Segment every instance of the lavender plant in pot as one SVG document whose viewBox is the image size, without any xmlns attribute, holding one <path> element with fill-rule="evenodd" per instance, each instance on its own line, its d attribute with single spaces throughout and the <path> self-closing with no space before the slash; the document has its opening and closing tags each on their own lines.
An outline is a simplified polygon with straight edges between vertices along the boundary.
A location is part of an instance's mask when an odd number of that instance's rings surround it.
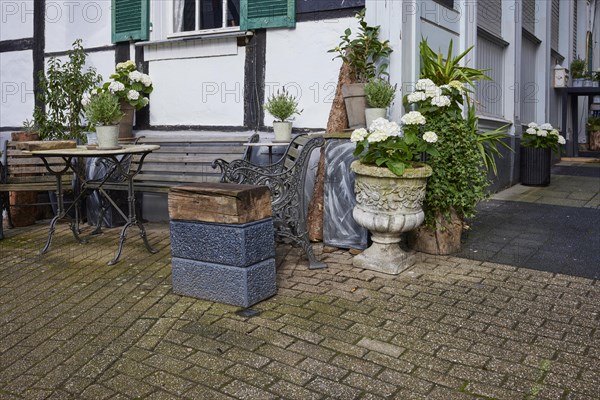
<svg viewBox="0 0 600 400">
<path fill-rule="evenodd" d="M 118 98 L 113 94 L 109 92 L 101 92 L 88 95 L 83 99 L 86 115 L 90 123 L 94 126 L 97 134 L 98 148 L 104 150 L 121 148 L 118 143 L 119 133 L 119 123 L 124 114 L 121 110 Z"/>
<path fill-rule="evenodd" d="M 274 141 L 285 142 L 289 142 L 291 139 L 292 123 L 290 120 L 294 114 L 300 115 L 303 110 L 299 110 L 296 97 L 288 93 L 284 87 L 282 91 L 278 91 L 270 97 L 264 106 L 265 110 L 274 117 L 277 119 L 273 123 L 273 128 L 275 137 Z"/>
<path fill-rule="evenodd" d="M 365 92 L 367 107 L 365 110 L 366 127 L 370 127 L 373 121 L 379 118 L 386 118 L 387 110 L 391 105 L 395 97 L 396 89 L 396 85 L 393 86 L 386 80 L 378 78 L 369 81 L 365 85 Z"/>
</svg>

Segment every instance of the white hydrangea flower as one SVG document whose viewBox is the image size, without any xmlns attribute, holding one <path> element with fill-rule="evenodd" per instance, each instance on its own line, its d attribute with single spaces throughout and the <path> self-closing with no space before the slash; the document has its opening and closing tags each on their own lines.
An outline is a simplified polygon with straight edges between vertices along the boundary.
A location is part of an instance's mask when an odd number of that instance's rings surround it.
<svg viewBox="0 0 600 400">
<path fill-rule="evenodd" d="M 386 131 L 389 136 L 400 136 L 401 130 L 399 125 L 394 121 L 388 121 L 385 126 L 384 130 Z"/>
<path fill-rule="evenodd" d="M 429 79 L 419 79 L 416 84 L 416 90 L 425 90 L 431 87 L 436 87 L 435 83 Z"/>
<path fill-rule="evenodd" d="M 438 97 L 442 95 L 442 89 L 436 86 L 434 86 L 426 89 L 425 88 L 425 93 L 427 97 L 431 98 Z"/>
<path fill-rule="evenodd" d="M 111 93 L 115 94 L 114 93 L 124 90 L 125 88 L 124 84 L 120 82 L 114 81 L 112 81 L 108 87 L 108 89 Z"/>
<path fill-rule="evenodd" d="M 417 111 L 411 111 L 403 116 L 401 119 L 401 122 L 406 125 L 422 125 L 426 123 L 425 117 L 419 112 Z"/>
<path fill-rule="evenodd" d="M 148 87 L 152 85 L 152 80 L 149 75 L 145 74 L 141 74 L 141 81 L 144 86 Z"/>
<path fill-rule="evenodd" d="M 436 106 L 439 107 L 445 107 L 450 105 L 451 101 L 449 97 L 444 95 L 440 96 L 439 96 L 432 98 L 431 103 L 431 104 Z"/>
<path fill-rule="evenodd" d="M 566 144 L 566 139 L 561 135 L 559 135 L 558 138 L 558 142 L 561 146 L 562 145 Z"/>
<path fill-rule="evenodd" d="M 555 136 L 559 136 L 559 134 L 558 130 L 554 129 L 550 131 L 549 134 Z"/>
<path fill-rule="evenodd" d="M 134 90 L 129 90 L 127 94 L 127 98 L 130 100 L 138 100 L 140 95 L 139 92 L 138 92 Z"/>
<path fill-rule="evenodd" d="M 449 82 L 448 86 L 449 86 L 462 92 L 464 90 L 464 86 L 462 82 L 455 80 L 453 80 Z"/>
<path fill-rule="evenodd" d="M 543 129 L 540 129 L 537 131 L 537 135 L 541 137 L 547 137 L 548 135 L 548 131 L 547 131 Z"/>
<path fill-rule="evenodd" d="M 149 99 L 145 97 L 143 97 L 141 101 L 142 107 L 144 107 L 148 105 L 149 103 Z"/>
<path fill-rule="evenodd" d="M 376 119 L 375 119 L 368 128 L 371 132 L 378 130 L 384 130 L 386 125 L 389 121 L 385 118 L 381 117 Z"/>
<path fill-rule="evenodd" d="M 426 94 L 425 93 L 420 91 L 417 91 L 412 93 L 407 96 L 407 99 L 409 103 L 414 103 L 426 100 L 427 98 Z"/>
<path fill-rule="evenodd" d="M 117 64 L 116 67 L 117 70 L 126 69 L 130 67 L 135 67 L 135 62 L 132 60 L 128 60 L 128 61 L 120 63 Z"/>
<path fill-rule="evenodd" d="M 367 139 L 369 143 L 373 143 L 380 142 L 384 141 L 390 137 L 390 135 L 384 130 L 377 130 L 375 131 L 374 131 L 369 135 Z"/>
<path fill-rule="evenodd" d="M 552 125 L 548 123 L 541 124 L 539 128 L 543 130 L 549 131 L 553 130 L 553 129 Z"/>
<path fill-rule="evenodd" d="M 538 125 L 536 123 L 532 122 L 528 124 L 529 129 L 530 128 L 534 128 L 534 129 L 538 128 Z"/>
<path fill-rule="evenodd" d="M 133 81 L 134 82 L 140 82 L 143 74 L 138 71 L 133 71 L 128 74 L 129 79 Z"/>
<path fill-rule="evenodd" d="M 99 89 L 95 88 L 96 89 L 92 89 L 91 94 L 94 95 L 99 93 Z"/>
<path fill-rule="evenodd" d="M 351 142 L 359 142 L 365 139 L 368 135 L 368 134 L 367 130 L 363 128 L 359 128 L 359 129 L 354 130 L 351 135 Z"/>
<path fill-rule="evenodd" d="M 82 96 L 81 103 L 84 107 L 88 105 L 90 103 L 91 99 L 91 94 L 89 93 L 84 93 Z"/>
<path fill-rule="evenodd" d="M 423 140 L 424 140 L 429 143 L 433 143 L 437 142 L 438 138 L 437 134 L 435 132 L 431 131 L 428 131 L 423 134 Z"/>
<path fill-rule="evenodd" d="M 528 128 L 526 131 L 527 134 L 532 135 L 537 135 L 537 132 L 535 128 Z"/>
</svg>

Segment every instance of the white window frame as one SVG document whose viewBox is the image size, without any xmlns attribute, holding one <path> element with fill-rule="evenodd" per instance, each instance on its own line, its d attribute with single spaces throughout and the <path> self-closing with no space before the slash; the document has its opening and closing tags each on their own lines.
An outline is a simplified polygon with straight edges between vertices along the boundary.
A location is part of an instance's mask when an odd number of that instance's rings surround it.
<svg viewBox="0 0 600 400">
<path fill-rule="evenodd" d="M 222 24 L 221 28 L 200 29 L 200 12 L 199 14 L 201 0 L 195 0 L 195 27 L 196 29 L 192 31 L 174 32 L 174 4 L 173 0 L 168 0 L 168 25 L 169 25 L 167 37 L 168 39 L 202 35 L 223 33 L 230 32 L 236 32 L 240 31 L 240 26 L 231 26 L 233 27 L 226 26 L 228 12 L 227 7 L 227 0 L 221 0 L 222 4 Z"/>
</svg>

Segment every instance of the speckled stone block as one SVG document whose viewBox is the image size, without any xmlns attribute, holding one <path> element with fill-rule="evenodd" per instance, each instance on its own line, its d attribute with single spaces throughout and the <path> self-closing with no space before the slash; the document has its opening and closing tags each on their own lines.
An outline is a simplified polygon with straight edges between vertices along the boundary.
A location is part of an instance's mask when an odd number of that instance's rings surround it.
<svg viewBox="0 0 600 400">
<path fill-rule="evenodd" d="M 243 307 L 249 307 L 276 294 L 276 272 L 275 259 L 271 258 L 243 268 L 172 257 L 172 285 L 174 293 Z"/>
<path fill-rule="evenodd" d="M 258 221 L 239 225 L 202 222 L 193 222 L 173 220 L 170 222 L 171 232 L 171 242 L 172 256 L 180 258 L 239 267 L 252 265 L 275 256 L 274 230 L 271 217 Z"/>
</svg>

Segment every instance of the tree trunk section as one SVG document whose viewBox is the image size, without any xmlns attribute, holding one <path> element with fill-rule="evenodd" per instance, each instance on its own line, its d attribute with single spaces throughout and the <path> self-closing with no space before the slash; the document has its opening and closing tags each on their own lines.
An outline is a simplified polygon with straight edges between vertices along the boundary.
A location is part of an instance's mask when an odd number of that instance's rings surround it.
<svg viewBox="0 0 600 400">
<path fill-rule="evenodd" d="M 307 225 L 309 239 L 312 241 L 322 241 L 323 237 L 323 221 L 324 199 L 325 154 L 324 146 L 321 150 L 313 194 L 309 204 L 308 213 Z M 335 95 L 330 112 L 327 125 L 327 133 L 339 132 L 345 130 L 348 126 L 348 121 L 345 104 L 342 94 L 342 86 L 347 83 L 351 83 L 351 77 L 350 68 L 344 63 L 341 68 Z"/>
<path fill-rule="evenodd" d="M 593 151 L 600 151 L 600 131 L 596 131 L 594 132 L 590 132 L 589 135 L 590 140 L 589 141 L 589 149 Z"/>
</svg>

